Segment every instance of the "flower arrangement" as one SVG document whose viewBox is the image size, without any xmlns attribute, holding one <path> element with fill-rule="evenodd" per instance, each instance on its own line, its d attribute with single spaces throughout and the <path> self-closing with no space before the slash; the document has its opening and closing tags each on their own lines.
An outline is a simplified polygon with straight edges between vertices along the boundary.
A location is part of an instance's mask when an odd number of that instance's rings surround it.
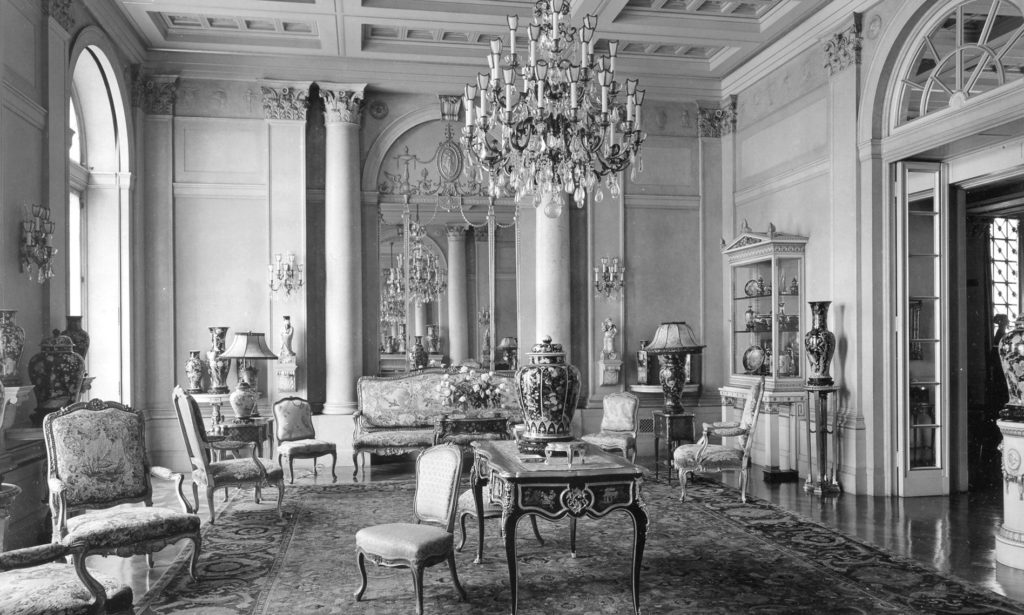
<svg viewBox="0 0 1024 615">
<path fill-rule="evenodd" d="M 508 385 L 502 381 L 495 379 L 493 372 L 477 372 L 464 366 L 459 372 L 446 374 L 437 389 L 448 405 L 465 407 L 482 408 L 500 406 Z"/>
</svg>

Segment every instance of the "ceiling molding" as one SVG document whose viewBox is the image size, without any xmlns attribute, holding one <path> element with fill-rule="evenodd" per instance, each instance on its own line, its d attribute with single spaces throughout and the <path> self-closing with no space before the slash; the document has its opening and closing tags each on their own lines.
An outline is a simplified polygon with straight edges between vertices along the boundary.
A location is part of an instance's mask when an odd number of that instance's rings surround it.
<svg viewBox="0 0 1024 615">
<path fill-rule="evenodd" d="M 122 11 L 111 0 L 84 0 L 84 6 L 103 27 L 106 31 L 115 45 L 125 54 L 128 64 L 136 64 L 144 62 L 146 55 L 146 45 L 142 37 Z"/>
</svg>

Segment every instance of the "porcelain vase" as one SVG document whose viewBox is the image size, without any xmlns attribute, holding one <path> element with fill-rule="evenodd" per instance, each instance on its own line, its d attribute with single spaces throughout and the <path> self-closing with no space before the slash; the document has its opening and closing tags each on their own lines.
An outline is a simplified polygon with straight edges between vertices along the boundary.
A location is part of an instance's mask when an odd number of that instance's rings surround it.
<svg viewBox="0 0 1024 615">
<path fill-rule="evenodd" d="M 189 394 L 195 394 L 202 393 L 203 367 L 200 350 L 193 350 L 189 352 L 189 357 L 185 363 L 185 373 L 188 384 L 188 387 L 185 392 Z"/>
<path fill-rule="evenodd" d="M 1019 421 L 1024 421 L 1024 315 L 1017 318 L 1012 328 L 1007 331 L 999 341 L 998 352 L 1002 369 L 1007 383 L 1008 401 L 999 412 L 999 417 L 1006 420 Z"/>
<path fill-rule="evenodd" d="M 429 359 L 427 351 L 424 348 L 422 342 L 422 336 L 415 336 L 415 340 L 413 350 L 409 352 L 409 361 L 411 369 L 423 369 L 428 366 Z"/>
<path fill-rule="evenodd" d="M 220 326 L 208 327 L 211 335 L 211 346 L 207 353 L 207 358 L 211 379 L 209 392 L 213 394 L 226 394 L 230 392 L 227 384 L 227 378 L 230 365 L 230 360 L 219 359 L 225 350 L 225 341 L 228 327 Z"/>
<path fill-rule="evenodd" d="M 30 381 L 34 384 L 37 406 L 32 416 L 33 423 L 37 426 L 41 425 L 44 416 L 66 405 L 76 402 L 85 376 L 85 360 L 74 349 L 73 341 L 67 336 L 60 334 L 59 330 L 54 330 L 54 336 L 41 341 L 41 351 L 30 359 L 28 367 Z"/>
<path fill-rule="evenodd" d="M 546 336 L 527 353 L 531 364 L 520 367 L 516 372 L 515 378 L 520 405 L 522 409 L 525 428 L 518 442 L 519 452 L 527 454 L 543 454 L 546 444 L 573 440 L 571 425 L 580 392 L 581 382 L 578 369 L 564 360 L 566 356 L 561 344 L 553 343 L 550 337 Z"/>
<path fill-rule="evenodd" d="M 25 336 L 24 329 L 15 323 L 16 310 L 0 310 L 0 382 L 7 386 L 21 386 L 22 380 L 18 371 L 24 348 Z"/>
<path fill-rule="evenodd" d="M 835 336 L 827 327 L 827 317 L 831 301 L 809 302 L 811 310 L 813 327 L 805 334 L 805 349 L 810 369 L 807 380 L 807 386 L 831 386 L 834 382 L 829 372 L 835 349 Z"/>
<path fill-rule="evenodd" d="M 66 319 L 67 324 L 66 329 L 60 333 L 69 337 L 74 344 L 75 353 L 86 359 L 90 344 L 90 336 L 82 327 L 82 316 L 67 316 Z"/>
</svg>

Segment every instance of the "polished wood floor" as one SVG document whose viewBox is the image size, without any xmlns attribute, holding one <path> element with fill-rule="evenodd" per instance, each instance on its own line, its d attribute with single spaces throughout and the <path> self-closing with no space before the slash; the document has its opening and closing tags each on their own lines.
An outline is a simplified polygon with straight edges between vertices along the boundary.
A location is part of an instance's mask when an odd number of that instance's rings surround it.
<svg viewBox="0 0 1024 615">
<path fill-rule="evenodd" d="M 754 467 L 750 483 L 750 493 L 817 522 L 987 588 L 998 593 L 1024 602 L 1024 572 L 997 564 L 994 558 L 994 533 L 1002 518 L 1002 496 L 998 486 L 991 490 L 948 497 L 904 498 L 872 497 L 846 494 L 827 498 L 805 493 L 801 483 L 768 484 L 763 481 L 759 469 Z M 119 558 L 91 558 L 89 568 L 118 576 L 131 584 L 138 599 L 160 577 L 181 547 L 167 547 L 157 555 L 154 569 L 147 569 L 145 557 Z M 411 478 L 415 468 L 409 459 L 375 466 L 367 470 L 366 481 Z M 296 484 L 313 484 L 330 480 L 329 469 L 320 468 L 318 478 L 313 478 L 311 461 L 296 461 Z M 155 494 L 155 504 L 176 506 L 176 498 L 164 485 L 154 485 L 161 490 Z M 351 482 L 351 467 L 338 466 L 339 482 Z M 638 463 L 652 468 L 652 459 L 638 458 Z M 736 484 L 737 475 L 725 475 L 725 482 Z M 200 513 L 205 519 L 207 514 L 205 503 L 201 503 Z"/>
</svg>

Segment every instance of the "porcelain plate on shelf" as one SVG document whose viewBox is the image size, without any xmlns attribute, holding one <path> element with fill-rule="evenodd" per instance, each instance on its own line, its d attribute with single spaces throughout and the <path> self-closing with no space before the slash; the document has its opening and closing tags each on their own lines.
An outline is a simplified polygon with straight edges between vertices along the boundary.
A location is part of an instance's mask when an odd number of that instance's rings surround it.
<svg viewBox="0 0 1024 615">
<path fill-rule="evenodd" d="M 745 284 L 744 289 L 745 294 L 750 297 L 760 296 L 760 285 L 757 280 L 751 279 Z"/>
<path fill-rule="evenodd" d="M 748 374 L 756 373 L 763 365 L 765 358 L 765 354 L 764 350 L 761 346 L 753 345 L 746 349 L 742 358 L 742 363 L 744 368 Z"/>
</svg>

